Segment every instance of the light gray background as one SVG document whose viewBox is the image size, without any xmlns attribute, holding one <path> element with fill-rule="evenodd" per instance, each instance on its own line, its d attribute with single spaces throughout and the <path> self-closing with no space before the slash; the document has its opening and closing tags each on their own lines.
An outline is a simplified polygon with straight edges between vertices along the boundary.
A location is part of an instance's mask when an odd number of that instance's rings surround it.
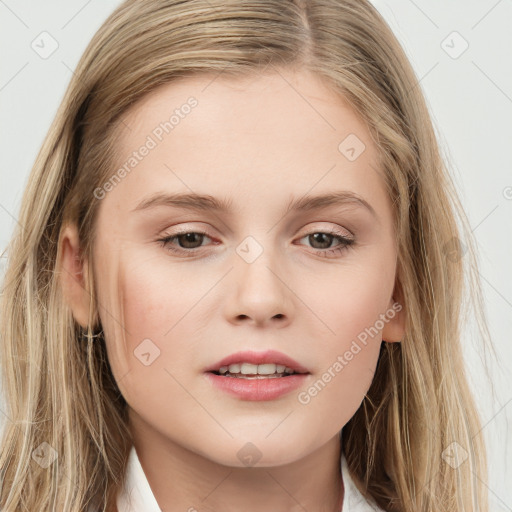
<svg viewBox="0 0 512 512">
<path fill-rule="evenodd" d="M 512 434 L 511 430 L 512 408 L 512 266 L 512 158 L 510 150 L 512 143 L 512 3 L 508 0 L 449 1 L 435 0 L 373 0 L 400 40 L 415 69 L 430 108 L 444 153 L 449 163 L 469 218 L 480 256 L 480 270 L 491 333 L 500 364 L 492 363 L 490 370 L 495 387 L 495 396 L 491 394 L 473 336 L 476 326 L 468 325 L 465 339 L 468 374 L 477 398 L 490 451 L 490 474 L 478 476 L 489 486 L 491 511 L 500 510 L 512 511 Z M 96 30 L 119 2 L 115 0 L 46 0 L 0 0 L 0 252 L 4 249 L 15 225 L 23 189 L 37 152 L 53 118 L 78 59 Z M 52 37 L 59 45 L 50 56 L 41 57 L 31 46 L 39 47 L 41 52 L 51 50 Z M 6 262 L 4 257 L 0 262 L 0 279 Z M 0 422 L 5 423 L 6 417 L 0 412 Z M 41 35 L 46 30 L 51 36 Z"/>
</svg>

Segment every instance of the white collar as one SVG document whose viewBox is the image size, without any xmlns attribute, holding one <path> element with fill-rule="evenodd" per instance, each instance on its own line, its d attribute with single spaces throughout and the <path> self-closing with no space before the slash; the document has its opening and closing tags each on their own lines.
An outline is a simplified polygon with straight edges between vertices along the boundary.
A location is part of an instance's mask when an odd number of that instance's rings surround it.
<svg viewBox="0 0 512 512">
<path fill-rule="evenodd" d="M 132 445 L 128 460 L 127 471 L 125 486 L 117 499 L 117 506 L 118 512 L 161 512 L 139 460 L 134 446 Z M 367 502 L 356 487 L 348 471 L 348 467 L 344 455 L 341 456 L 341 471 L 344 488 L 344 496 L 342 506 L 342 512 L 382 512 L 382 510 L 375 505 Z"/>
</svg>

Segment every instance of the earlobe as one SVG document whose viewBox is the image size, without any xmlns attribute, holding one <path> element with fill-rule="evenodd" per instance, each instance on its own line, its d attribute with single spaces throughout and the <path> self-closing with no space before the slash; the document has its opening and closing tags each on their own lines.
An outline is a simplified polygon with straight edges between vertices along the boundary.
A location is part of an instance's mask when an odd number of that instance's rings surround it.
<svg viewBox="0 0 512 512">
<path fill-rule="evenodd" d="M 83 328 L 87 327 L 89 320 L 90 298 L 90 293 L 87 289 L 87 266 L 81 255 L 78 231 L 75 225 L 70 224 L 63 227 L 61 233 L 59 240 L 59 253 L 60 268 L 58 269 L 63 296 L 65 301 L 69 306 L 75 319 Z"/>
</svg>

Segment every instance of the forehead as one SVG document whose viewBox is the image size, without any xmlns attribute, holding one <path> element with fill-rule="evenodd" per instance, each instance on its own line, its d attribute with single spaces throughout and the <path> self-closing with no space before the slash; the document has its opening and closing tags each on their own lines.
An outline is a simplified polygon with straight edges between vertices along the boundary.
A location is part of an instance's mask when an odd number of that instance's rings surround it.
<svg viewBox="0 0 512 512">
<path fill-rule="evenodd" d="M 254 145 L 273 139 L 278 131 L 282 135 L 277 142 L 293 139 L 307 138 L 312 143 L 342 138 L 349 133 L 354 133 L 364 140 L 369 134 L 366 125 L 342 95 L 329 88 L 326 83 L 309 71 L 280 70 L 276 72 L 242 77 L 230 77 L 207 74 L 184 78 L 161 86 L 138 101 L 124 116 L 124 124 L 128 129 L 124 130 L 119 142 L 123 145 L 132 146 L 136 136 L 152 133 L 159 125 L 170 121 L 172 133 L 181 137 L 204 136 L 219 143 L 223 140 L 228 144 L 232 136 L 237 136 L 237 141 L 242 142 L 245 135 L 251 137 L 244 139 Z M 192 102 L 196 104 L 191 108 L 187 105 Z"/>
<path fill-rule="evenodd" d="M 117 188 L 124 190 L 133 206 L 143 192 L 161 190 L 163 183 L 171 191 L 195 192 L 243 198 L 244 205 L 262 198 L 260 193 L 271 194 L 271 190 L 287 189 L 282 199 L 288 201 L 291 195 L 301 195 L 307 192 L 325 192 L 334 188 L 352 190 L 361 195 L 373 196 L 373 201 L 383 201 L 384 188 L 378 162 L 378 152 L 365 123 L 345 99 L 308 71 L 280 71 L 236 79 L 221 75 L 197 75 L 166 84 L 142 98 L 123 116 L 123 127 L 116 141 L 119 157 L 117 163 L 120 168 L 133 159 L 128 178 Z M 151 147 L 135 162 L 132 155 L 144 146 Z"/>
</svg>

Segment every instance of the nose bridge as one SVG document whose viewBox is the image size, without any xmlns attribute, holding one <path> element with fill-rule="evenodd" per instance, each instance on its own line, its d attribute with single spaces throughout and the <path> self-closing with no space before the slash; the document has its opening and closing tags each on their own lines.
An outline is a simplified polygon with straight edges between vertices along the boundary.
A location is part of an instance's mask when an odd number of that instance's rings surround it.
<svg viewBox="0 0 512 512">
<path fill-rule="evenodd" d="M 283 315 L 289 316 L 290 292 L 284 282 L 283 276 L 280 275 L 279 264 L 281 260 L 279 253 L 272 245 L 273 235 L 267 233 L 258 239 L 254 236 L 248 236 L 235 248 L 233 277 L 234 283 L 234 289 L 228 310 L 228 314 L 233 318 L 248 317 L 259 323 L 267 321 L 276 316 L 281 319 Z"/>
</svg>

